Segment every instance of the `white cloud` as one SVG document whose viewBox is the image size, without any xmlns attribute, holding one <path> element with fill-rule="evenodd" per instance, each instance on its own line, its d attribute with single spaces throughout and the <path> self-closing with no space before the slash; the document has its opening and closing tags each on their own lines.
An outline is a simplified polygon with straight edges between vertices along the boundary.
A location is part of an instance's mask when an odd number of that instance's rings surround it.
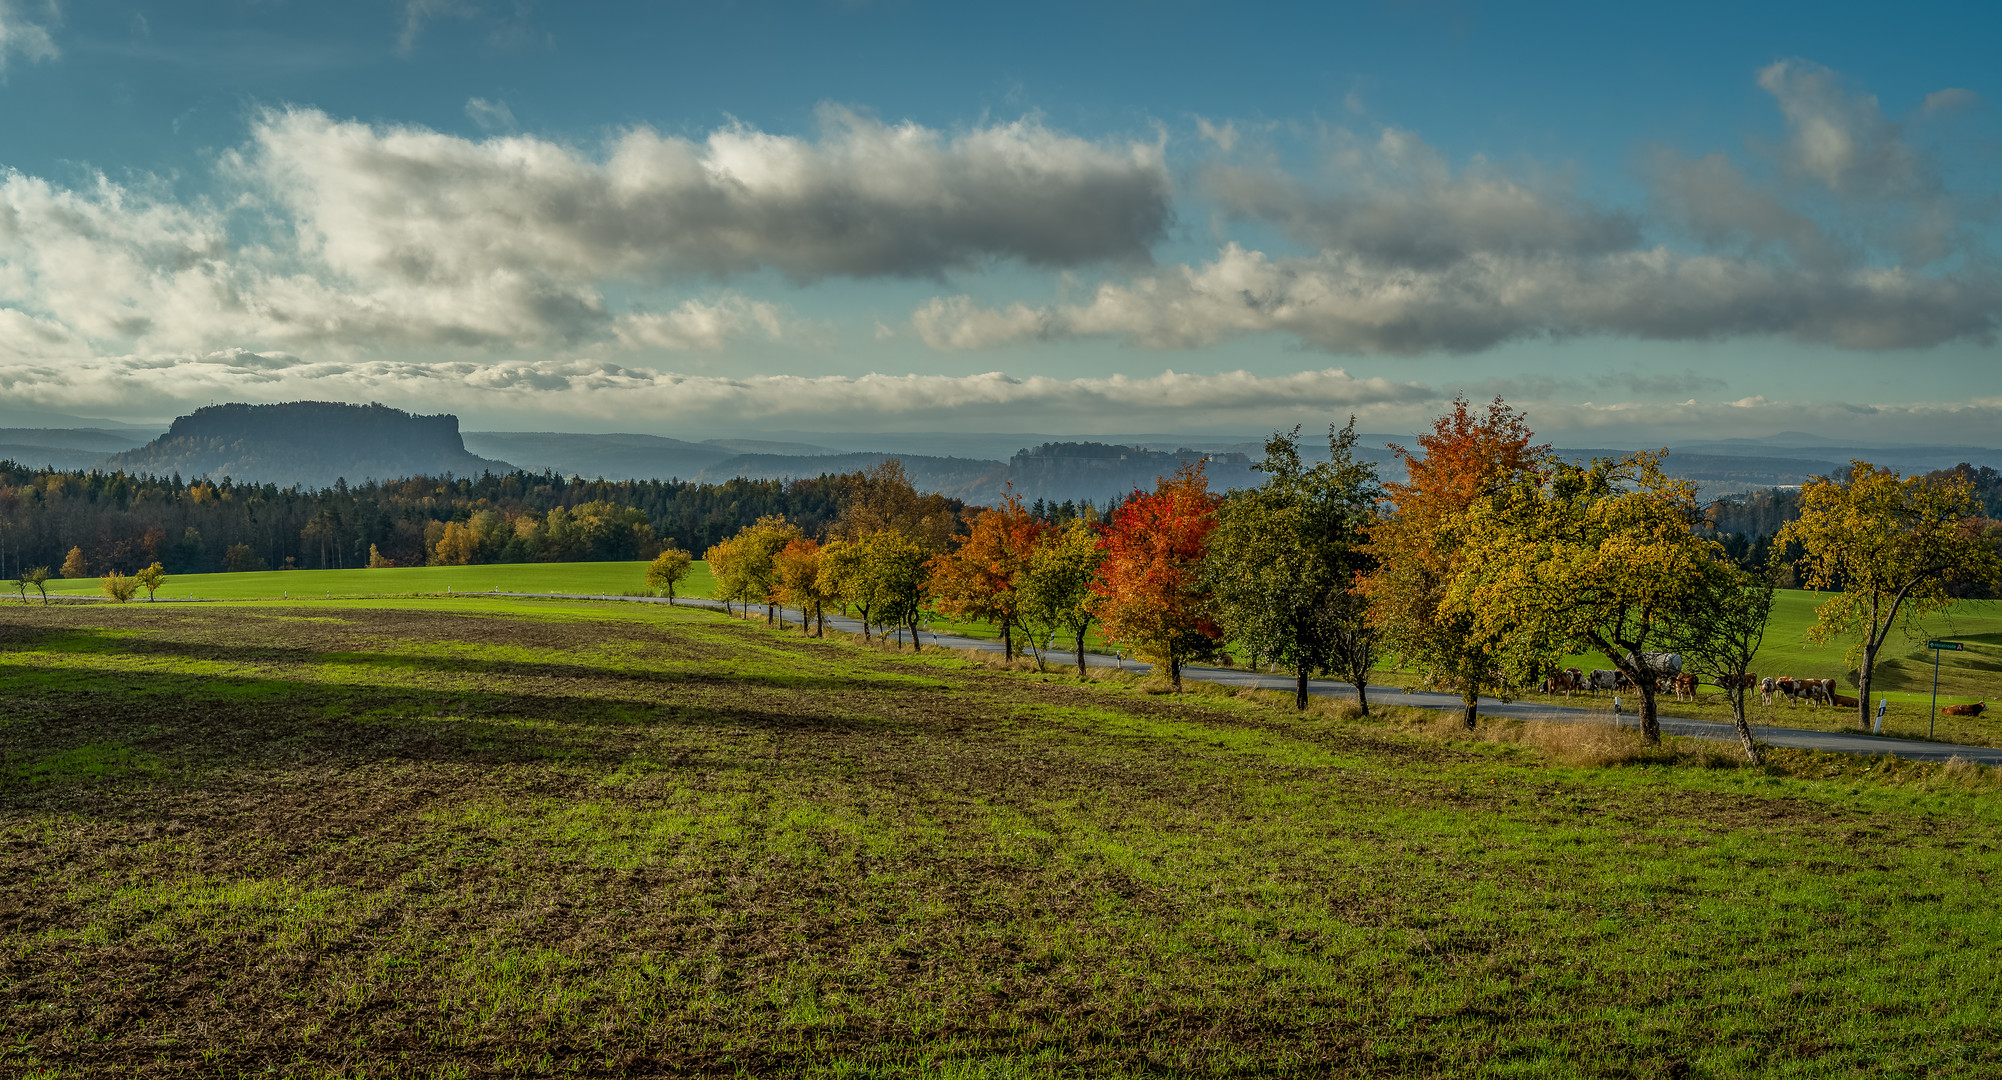
<svg viewBox="0 0 2002 1080">
<path fill-rule="evenodd" d="M 17 56 L 32 63 L 56 58 L 60 54 L 54 42 L 52 31 L 61 14 L 53 1 L 37 5 L 24 4 L 17 0 L 0 0 L 0 75 L 4 73 L 9 62 Z M 41 10 L 37 13 L 31 13 L 35 7 Z"/>
<path fill-rule="evenodd" d="M 465 108 L 468 117 L 485 131 L 510 131 L 516 126 L 515 117 L 505 101 L 492 101 L 479 97 L 468 98 Z"/>
<path fill-rule="evenodd" d="M 780 341 L 788 337 L 788 329 L 799 332 L 776 304 L 730 295 L 710 303 L 692 299 L 665 313 L 633 313 L 619 317 L 614 324 L 615 338 L 626 348 L 658 348 L 672 350 L 720 350 L 733 342 L 749 338 Z"/>
<path fill-rule="evenodd" d="M 1036 266 L 1067 266 L 1109 259 L 1143 260 L 1169 221 L 1169 185 L 1159 145 L 1096 142 L 1059 134 L 1030 119 L 947 135 L 911 124 L 888 124 L 830 106 L 818 140 L 775 135 L 734 124 L 697 141 L 638 128 L 617 137 L 602 161 L 571 147 L 524 135 L 471 141 L 420 128 L 379 128 L 299 109 L 264 114 L 240 169 L 298 223 L 305 246 L 339 272 L 424 283 L 469 281 L 495 268 L 553 278 L 737 273 L 770 267 L 802 281 L 832 276 L 930 275 L 994 258 L 1015 258 Z"/>
</svg>

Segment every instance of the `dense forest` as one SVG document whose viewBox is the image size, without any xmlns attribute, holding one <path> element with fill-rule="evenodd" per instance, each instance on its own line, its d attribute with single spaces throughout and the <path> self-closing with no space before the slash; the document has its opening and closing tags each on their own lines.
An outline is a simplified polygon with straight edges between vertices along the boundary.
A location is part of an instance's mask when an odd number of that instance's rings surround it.
<svg viewBox="0 0 2002 1080">
<path fill-rule="evenodd" d="M 837 515 L 844 493 L 860 480 L 859 474 L 787 481 L 739 479 L 717 484 L 672 481 L 584 481 L 547 473 L 486 473 L 476 478 L 428 477 L 310 490 L 244 483 L 23 468 L 0 461 L 0 578 L 10 578 L 29 566 L 61 567 L 70 548 L 80 548 L 90 573 L 133 571 L 158 560 L 172 573 L 279 568 L 340 568 L 382 564 L 612 560 L 650 557 L 668 543 L 699 552 L 765 515 L 782 514 L 817 534 Z"/>
</svg>

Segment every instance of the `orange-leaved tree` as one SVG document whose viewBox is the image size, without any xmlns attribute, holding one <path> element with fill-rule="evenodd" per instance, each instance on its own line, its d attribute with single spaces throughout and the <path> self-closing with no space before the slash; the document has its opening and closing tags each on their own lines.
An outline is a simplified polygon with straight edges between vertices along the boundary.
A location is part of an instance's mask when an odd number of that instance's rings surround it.
<svg viewBox="0 0 2002 1080">
<path fill-rule="evenodd" d="M 1214 599 L 1204 581 L 1201 565 L 1208 537 L 1215 527 L 1216 499 L 1209 493 L 1203 462 L 1185 463 L 1170 477 L 1160 478 L 1154 493 L 1137 494 L 1116 510 L 1099 543 L 1104 555 L 1095 588 L 1102 601 L 1099 615 L 1105 636 L 1159 667 L 1165 666 L 1176 691 L 1181 691 L 1181 665 L 1213 655 L 1223 634 L 1214 620 Z"/>
<path fill-rule="evenodd" d="M 801 537 L 789 542 L 774 558 L 778 597 L 783 604 L 801 609 L 803 635 L 824 635 L 824 606 L 835 599 L 830 583 L 823 575 L 823 545 L 811 538 Z"/>
<path fill-rule="evenodd" d="M 1027 512 L 1011 492 L 1000 508 L 979 511 L 967 535 L 956 537 L 957 549 L 932 557 L 929 568 L 928 591 L 935 609 L 953 618 L 991 621 L 999 629 L 1006 659 L 1013 659 L 1013 635 L 1019 624 L 1022 585 L 1036 551 L 1050 527 Z"/>
<path fill-rule="evenodd" d="M 1476 725 L 1479 692 L 1492 684 L 1495 664 L 1490 641 L 1471 614 L 1444 606 L 1449 588 L 1464 569 L 1464 528 L 1469 508 L 1526 472 L 1538 471 L 1550 458 L 1548 445 L 1534 445 L 1525 417 L 1497 397 L 1481 415 L 1462 397 L 1418 441 L 1419 453 L 1392 446 L 1408 473 L 1403 481 L 1386 483 L 1383 510 L 1368 528 L 1368 550 L 1377 566 L 1358 583 L 1370 603 L 1371 617 L 1402 666 L 1414 668 L 1436 684 L 1451 685 L 1461 693 L 1466 727 Z"/>
</svg>

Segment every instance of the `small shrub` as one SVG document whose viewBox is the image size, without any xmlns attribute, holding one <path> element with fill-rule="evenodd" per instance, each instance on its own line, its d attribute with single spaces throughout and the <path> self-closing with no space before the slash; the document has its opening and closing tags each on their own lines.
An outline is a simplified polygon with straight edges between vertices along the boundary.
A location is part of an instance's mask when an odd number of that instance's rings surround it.
<svg viewBox="0 0 2002 1080">
<path fill-rule="evenodd" d="M 116 602 L 123 603 L 131 601 L 139 588 L 139 582 L 135 578 L 112 570 L 101 579 L 101 589 L 107 597 Z"/>
</svg>

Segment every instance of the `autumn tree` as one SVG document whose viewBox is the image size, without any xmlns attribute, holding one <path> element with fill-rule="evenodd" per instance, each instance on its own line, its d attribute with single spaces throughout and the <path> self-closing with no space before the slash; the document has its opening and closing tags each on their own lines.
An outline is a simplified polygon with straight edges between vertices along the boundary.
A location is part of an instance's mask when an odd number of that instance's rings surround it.
<svg viewBox="0 0 2002 1080">
<path fill-rule="evenodd" d="M 803 635 L 824 634 L 824 606 L 833 599 L 823 587 L 822 563 L 823 545 L 810 538 L 801 537 L 791 541 L 775 557 L 777 594 L 783 604 L 801 609 Z"/>
<path fill-rule="evenodd" d="M 60 569 L 60 575 L 66 579 L 79 579 L 89 576 L 88 566 L 80 546 L 73 546 L 69 551 Z"/>
<path fill-rule="evenodd" d="M 156 600 L 157 591 L 165 585 L 168 579 L 161 562 L 156 561 L 133 575 L 135 582 L 147 591 L 149 602 Z"/>
<path fill-rule="evenodd" d="M 685 550 L 670 546 L 662 551 L 649 563 L 646 573 L 647 588 L 664 592 L 671 603 L 674 599 L 676 587 L 689 574 L 692 563 L 692 554 Z"/>
<path fill-rule="evenodd" d="M 734 599 L 745 604 L 762 603 L 767 607 L 767 623 L 773 622 L 777 583 L 776 555 L 788 544 L 803 535 L 798 527 L 786 521 L 783 515 L 767 515 L 741 530 L 736 537 L 711 549 L 709 561 L 718 584 L 718 597 L 727 601 Z"/>
<path fill-rule="evenodd" d="M 391 568 L 396 565 L 394 561 L 384 556 L 379 550 L 376 544 L 372 543 L 369 546 L 369 556 L 366 568 L 374 569 L 381 568 Z"/>
<path fill-rule="evenodd" d="M 1297 709 L 1307 707 L 1309 678 L 1334 672 L 1356 685 L 1363 710 L 1367 714 L 1367 678 L 1375 657 L 1376 632 L 1367 620 L 1367 605 L 1355 589 L 1356 577 L 1373 566 L 1364 546 L 1378 491 L 1374 468 L 1355 459 L 1354 418 L 1345 427 L 1329 429 L 1330 460 L 1308 467 L 1300 459 L 1297 428 L 1267 440 L 1263 462 L 1254 467 L 1267 475 L 1260 487 L 1231 493 L 1218 508 L 1204 563 L 1205 577 L 1216 598 L 1218 620 L 1228 638 L 1295 674 Z"/>
<path fill-rule="evenodd" d="M 1171 477 L 1160 478 L 1154 492 L 1133 497 L 1115 511 L 1100 542 L 1104 557 L 1095 589 L 1101 601 L 1100 618 L 1107 637 L 1128 647 L 1142 659 L 1166 669 L 1176 692 L 1180 692 L 1182 665 L 1214 655 L 1222 634 L 1215 620 L 1215 601 L 1201 568 L 1207 541 L 1216 524 L 1216 500 L 1208 491 L 1203 461 L 1183 464 Z"/>
<path fill-rule="evenodd" d="M 867 608 L 879 625 L 908 628 L 914 651 L 921 651 L 918 639 L 918 625 L 925 612 L 925 591 L 928 580 L 928 553 L 915 539 L 903 533 L 886 530 L 868 534 L 856 542 L 861 555 L 850 594 Z"/>
<path fill-rule="evenodd" d="M 841 478 L 840 512 L 829 533 L 835 538 L 854 541 L 876 532 L 896 532 L 909 538 L 929 555 L 949 549 L 952 537 L 962 528 L 956 503 L 938 494 L 918 494 L 900 460 L 892 457 L 872 468 Z"/>
<path fill-rule="evenodd" d="M 844 611 L 851 605 L 859 612 L 865 642 L 871 640 L 871 596 L 862 579 L 864 549 L 859 542 L 837 539 L 823 545 L 820 552 L 816 587 L 828 602 L 842 604 Z"/>
<path fill-rule="evenodd" d="M 1800 516 L 1782 529 L 1775 544 L 1794 543 L 1804 552 L 1805 585 L 1816 590 L 1840 589 L 1819 607 L 1809 638 L 1819 644 L 1854 635 L 1858 638 L 1847 658 L 1856 665 L 1858 723 L 1868 729 L 1873 671 L 1879 652 L 1894 627 L 1902 625 L 1909 636 L 1921 635 L 1921 619 L 1952 604 L 1948 586 L 1956 580 L 1990 588 L 1998 581 L 1998 554 L 1981 536 L 1980 503 L 1975 497 L 1972 477 L 1965 472 L 1903 479 L 1895 472 L 1855 460 L 1846 482 L 1817 478 L 1802 487 Z"/>
<path fill-rule="evenodd" d="M 23 572 L 22 577 L 29 586 L 37 590 L 45 606 L 49 603 L 48 597 L 47 584 L 53 575 L 47 566 L 37 566 Z"/>
<path fill-rule="evenodd" d="M 1006 659 L 1014 659 L 1014 636 L 1020 617 L 1020 586 L 1036 550 L 1050 528 L 1029 514 L 1015 496 L 1009 493 L 1000 508 L 979 511 L 967 535 L 955 537 L 956 549 L 932 557 L 928 590 L 936 609 L 955 618 L 990 621 L 998 627 Z"/>
<path fill-rule="evenodd" d="M 1663 451 L 1595 461 L 1588 466 L 1552 462 L 1540 473 L 1518 473 L 1513 482 L 1470 508 L 1462 530 L 1457 572 L 1448 585 L 1440 610 L 1472 626 L 1472 640 L 1505 672 L 1525 683 L 1567 651 L 1600 651 L 1632 682 L 1641 700 L 1640 725 L 1645 740 L 1658 744 L 1657 680 L 1672 673 L 1661 659 L 1677 643 L 1677 626 L 1712 616 L 1708 601 L 1735 568 L 1720 544 L 1695 534 L 1703 518 L 1695 502 L 1695 482 L 1668 478 L 1660 469 Z"/>
<path fill-rule="evenodd" d="M 101 591 L 114 602 L 125 603 L 132 600 L 139 586 L 134 578 L 114 570 L 103 576 L 100 580 Z"/>
<path fill-rule="evenodd" d="M 1072 639 L 1080 678 L 1087 675 L 1084 647 L 1085 634 L 1098 617 L 1100 599 L 1093 587 L 1104 558 L 1096 528 L 1083 518 L 1073 518 L 1063 528 L 1052 531 L 1034 551 L 1021 585 L 1018 616 L 1038 642 L 1038 665 L 1043 645 L 1056 631 L 1065 632 Z"/>
<path fill-rule="evenodd" d="M 1469 507 L 1516 476 L 1539 467 L 1549 459 L 1548 445 L 1534 445 L 1524 416 L 1497 398 L 1479 415 L 1462 399 L 1434 422 L 1431 432 L 1418 437 L 1418 454 L 1394 445 L 1390 448 L 1406 468 L 1406 480 L 1384 484 L 1387 497 L 1376 519 L 1368 526 L 1366 552 L 1377 564 L 1358 584 L 1369 605 L 1369 617 L 1400 664 L 1420 671 L 1429 682 L 1453 686 L 1462 696 L 1464 725 L 1476 726 L 1479 693 L 1490 684 L 1495 661 L 1471 614 L 1443 607 L 1447 586 L 1460 574 L 1461 527 Z"/>
</svg>

